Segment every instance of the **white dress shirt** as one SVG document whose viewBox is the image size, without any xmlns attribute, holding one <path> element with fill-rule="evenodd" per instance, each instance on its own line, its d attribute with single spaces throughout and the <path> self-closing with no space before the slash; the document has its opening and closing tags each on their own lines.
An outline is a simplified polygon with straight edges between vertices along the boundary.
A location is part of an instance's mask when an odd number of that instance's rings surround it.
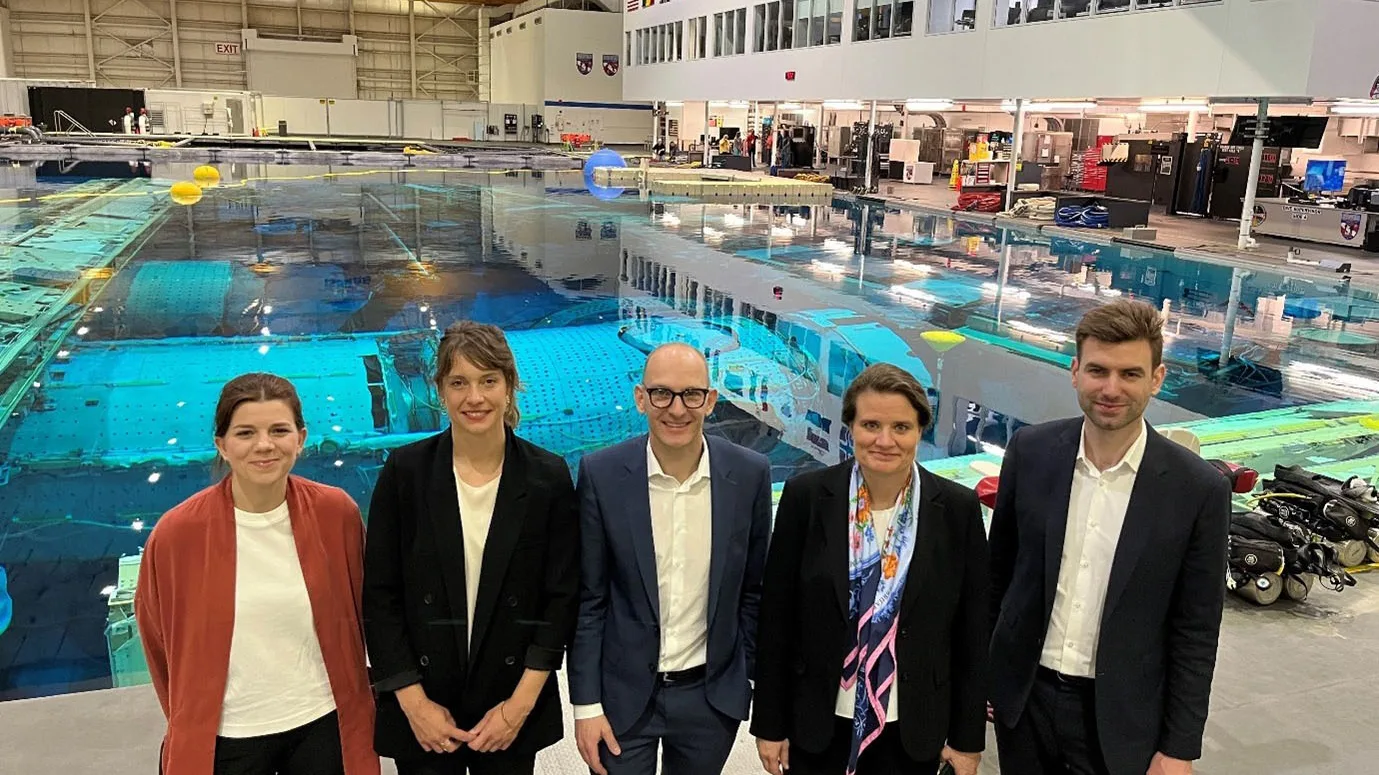
<svg viewBox="0 0 1379 775">
<path fill-rule="evenodd" d="M 497 490 L 502 476 L 496 476 L 488 482 L 477 487 L 464 482 L 456 470 L 455 475 L 464 546 L 464 560 L 467 614 L 467 637 L 472 638 L 473 624 L 483 556 L 495 506 Z"/>
<path fill-rule="evenodd" d="M 707 661 L 709 583 L 712 548 L 712 501 L 709 454 L 705 441 L 697 469 L 683 483 L 664 472 L 648 441 L 647 450 L 648 481 L 661 627 L 659 672 L 676 672 L 705 665 Z M 573 707 L 576 720 L 604 715 L 601 704 Z"/>
<path fill-rule="evenodd" d="M 1147 437 L 1147 427 L 1141 418 L 1139 435 L 1121 460 L 1102 472 L 1086 456 L 1085 434 L 1081 440 L 1072 478 L 1066 529 L 1054 604 L 1040 661 L 1042 666 L 1066 675 L 1091 678 L 1095 676 L 1097 648 L 1110 574 L 1134 484 L 1143 459 Z"/>
<path fill-rule="evenodd" d="M 856 683 L 852 688 L 840 688 L 836 697 L 835 714 L 840 717 L 855 718 Z M 877 542 L 884 542 L 886 533 L 898 510 L 898 504 L 888 509 L 872 511 L 873 524 Z M 899 681 L 892 681 L 887 706 L 886 721 L 890 723 L 898 720 L 898 707 Z M 859 674 L 858 681 L 862 679 Z"/>
<path fill-rule="evenodd" d="M 315 621 L 292 529 L 287 502 L 269 512 L 259 514 L 235 509 L 235 608 L 228 672 L 217 735 L 230 738 L 250 738 L 290 731 L 320 718 L 337 708 L 315 629 Z"/>
</svg>

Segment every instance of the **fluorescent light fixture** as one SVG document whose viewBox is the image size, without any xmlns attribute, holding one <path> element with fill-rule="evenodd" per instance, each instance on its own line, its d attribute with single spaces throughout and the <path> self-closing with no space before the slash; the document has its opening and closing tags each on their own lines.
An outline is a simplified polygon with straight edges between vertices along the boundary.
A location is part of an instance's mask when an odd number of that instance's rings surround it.
<svg viewBox="0 0 1379 775">
<path fill-rule="evenodd" d="M 1077 102 L 1030 102 L 1025 105 L 1025 112 L 1044 113 L 1078 112 L 1097 109 L 1098 105 L 1095 101 L 1079 101 Z M 1008 112 L 1014 112 L 1016 108 L 1015 100 L 1002 101 L 1002 109 Z"/>
<path fill-rule="evenodd" d="M 951 109 L 954 106 L 952 100 L 942 99 L 919 99 L 915 100 L 907 100 L 905 104 L 906 110 L 912 112 L 943 111 Z"/>
<path fill-rule="evenodd" d="M 799 110 L 803 109 L 803 105 L 801 103 L 787 102 L 779 103 L 775 106 L 781 110 Z"/>
<path fill-rule="evenodd" d="M 683 101 L 677 101 L 664 101 L 664 105 L 667 107 L 683 107 Z"/>
<path fill-rule="evenodd" d="M 1330 107 L 1330 113 L 1338 115 L 1363 116 L 1379 116 L 1379 102 L 1348 102 L 1334 105 Z"/>
<path fill-rule="evenodd" d="M 1145 113 L 1193 113 L 1208 112 L 1209 106 L 1203 101 L 1184 101 L 1180 102 L 1162 101 L 1147 101 L 1141 103 L 1138 110 Z"/>
<path fill-rule="evenodd" d="M 734 100 L 730 101 L 710 101 L 710 107 L 746 108 L 750 106 L 750 102 L 739 100 Z"/>
<path fill-rule="evenodd" d="M 862 110 L 863 106 L 860 101 L 850 100 L 828 100 L 823 103 L 825 109 L 834 110 Z"/>
</svg>

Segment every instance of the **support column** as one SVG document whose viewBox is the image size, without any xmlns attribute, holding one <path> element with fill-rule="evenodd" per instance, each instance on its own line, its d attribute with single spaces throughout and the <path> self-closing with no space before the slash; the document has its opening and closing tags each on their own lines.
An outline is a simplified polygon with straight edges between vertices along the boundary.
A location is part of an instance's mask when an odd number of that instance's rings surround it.
<svg viewBox="0 0 1379 775">
<path fill-rule="evenodd" d="M 871 194 L 873 181 L 873 163 L 877 156 L 874 146 L 876 138 L 877 102 L 873 100 L 870 107 L 870 114 L 866 147 L 866 155 L 864 169 L 864 191 Z"/>
<path fill-rule="evenodd" d="M 706 99 L 704 103 L 703 153 L 703 157 L 702 164 L 705 169 L 711 166 L 711 157 L 709 131 L 710 109 L 709 101 Z"/>
<path fill-rule="evenodd" d="M 170 17 L 175 85 L 180 89 L 183 85 L 182 70 L 180 54 L 180 42 L 178 18 L 177 0 L 169 0 Z"/>
<path fill-rule="evenodd" d="M 248 0 L 241 0 L 241 29 L 249 29 L 248 18 Z M 352 10 L 352 3 L 351 8 Z"/>
<path fill-rule="evenodd" d="M 416 63 L 416 44 L 414 0 L 408 0 L 408 24 L 411 91 L 411 98 L 416 99 L 418 95 L 418 83 Z"/>
<path fill-rule="evenodd" d="M 651 146 L 653 157 L 655 153 L 654 149 L 656 145 L 659 133 L 660 117 L 659 113 L 661 102 L 657 101 L 653 101 L 652 108 L 652 119 L 653 117 L 652 127 Z"/>
<path fill-rule="evenodd" d="M 84 0 L 84 17 L 89 79 L 95 85 L 97 75 L 94 52 L 93 29 L 93 24 L 91 10 L 91 0 Z"/>
<path fill-rule="evenodd" d="M 1241 219 L 1238 243 L 1238 249 L 1245 250 L 1253 246 L 1254 240 L 1250 235 L 1254 209 L 1258 188 L 1258 180 L 1262 164 L 1262 157 L 1267 124 L 1268 98 L 1260 98 L 1258 104 L 1257 119 Z"/>
<path fill-rule="evenodd" d="M 1187 115 L 1185 131 L 1186 136 L 1189 143 L 1194 141 L 1197 130 L 1199 113 L 1193 110 L 1189 110 Z"/>
<path fill-rule="evenodd" d="M 1233 333 L 1236 322 L 1237 312 L 1241 300 L 1243 280 L 1248 272 L 1237 267 L 1233 269 L 1230 289 L 1224 322 L 1222 344 L 1217 369 L 1223 372 L 1228 366 L 1233 340 Z"/>
<path fill-rule="evenodd" d="M 350 33 L 352 35 L 356 35 L 355 0 L 348 0 L 348 18 Z"/>
<path fill-rule="evenodd" d="M 1017 175 L 1017 165 L 1019 161 L 1024 130 L 1025 108 L 1025 100 L 1021 98 L 1016 98 L 1016 110 L 1014 120 L 1014 129 L 1011 153 L 1011 160 L 1008 175 L 1005 200 L 1003 206 L 1003 210 L 1008 210 L 1013 206 Z"/>
</svg>

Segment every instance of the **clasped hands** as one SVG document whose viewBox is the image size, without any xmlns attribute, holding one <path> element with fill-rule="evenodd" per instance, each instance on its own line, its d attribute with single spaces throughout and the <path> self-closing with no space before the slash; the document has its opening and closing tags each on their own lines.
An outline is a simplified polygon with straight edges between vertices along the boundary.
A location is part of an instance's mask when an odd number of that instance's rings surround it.
<svg viewBox="0 0 1379 775">
<path fill-rule="evenodd" d="M 484 753 L 506 750 L 516 738 L 531 710 L 530 705 L 524 705 L 511 698 L 490 709 L 472 730 L 462 730 L 456 724 L 449 710 L 422 695 L 405 701 L 399 698 L 408 721 L 418 742 L 425 751 L 437 753 L 452 753 L 464 745 L 477 752 Z"/>
</svg>

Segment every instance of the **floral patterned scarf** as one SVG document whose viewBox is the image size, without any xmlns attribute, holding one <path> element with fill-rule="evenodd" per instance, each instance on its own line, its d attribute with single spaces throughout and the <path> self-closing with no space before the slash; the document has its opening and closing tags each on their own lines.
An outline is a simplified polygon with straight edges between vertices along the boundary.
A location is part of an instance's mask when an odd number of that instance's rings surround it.
<svg viewBox="0 0 1379 775">
<path fill-rule="evenodd" d="M 855 629 L 849 629 L 851 644 L 844 662 L 842 689 L 855 689 L 854 727 L 846 775 L 855 775 L 860 754 L 879 737 L 885 725 L 890 696 L 896 673 L 895 647 L 900 603 L 914 549 L 917 517 L 915 506 L 919 487 L 918 464 L 913 463 L 909 482 L 899 501 L 899 506 L 884 536 L 876 536 L 870 499 L 859 465 L 854 463 L 850 487 L 850 517 L 849 618 Z"/>
</svg>

